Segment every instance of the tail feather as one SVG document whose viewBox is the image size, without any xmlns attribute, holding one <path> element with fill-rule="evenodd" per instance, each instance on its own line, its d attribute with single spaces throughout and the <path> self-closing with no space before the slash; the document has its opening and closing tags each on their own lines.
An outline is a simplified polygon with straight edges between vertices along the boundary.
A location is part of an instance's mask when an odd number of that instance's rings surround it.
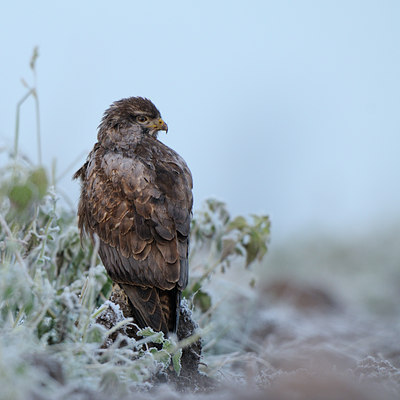
<svg viewBox="0 0 400 400">
<path fill-rule="evenodd" d="M 120 284 L 130 301 L 132 306 L 132 311 L 135 321 L 140 328 L 150 327 L 156 331 L 162 331 L 166 335 L 170 332 L 176 332 L 178 320 L 180 297 L 180 291 L 175 289 L 167 291 L 159 289 L 155 287 L 143 287 L 134 285 Z"/>
</svg>

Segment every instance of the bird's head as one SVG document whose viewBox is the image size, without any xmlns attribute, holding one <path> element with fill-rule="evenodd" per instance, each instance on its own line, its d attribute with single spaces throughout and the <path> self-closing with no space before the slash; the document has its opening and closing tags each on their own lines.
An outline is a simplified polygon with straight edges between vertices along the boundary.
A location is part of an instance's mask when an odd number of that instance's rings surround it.
<svg viewBox="0 0 400 400">
<path fill-rule="evenodd" d="M 119 135 L 129 135 L 129 133 L 135 133 L 135 135 L 147 134 L 156 138 L 160 130 L 168 132 L 168 127 L 161 117 L 160 113 L 153 103 L 148 99 L 140 97 L 130 97 L 114 102 L 105 112 L 99 128 L 99 141 L 112 131 Z"/>
</svg>

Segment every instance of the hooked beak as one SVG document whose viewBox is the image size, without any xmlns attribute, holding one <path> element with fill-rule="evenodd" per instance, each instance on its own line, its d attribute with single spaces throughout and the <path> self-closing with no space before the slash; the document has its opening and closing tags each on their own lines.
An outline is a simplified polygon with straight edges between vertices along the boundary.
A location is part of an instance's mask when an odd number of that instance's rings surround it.
<svg viewBox="0 0 400 400">
<path fill-rule="evenodd" d="M 162 118 L 159 118 L 157 122 L 156 123 L 153 128 L 158 131 L 165 131 L 167 134 L 168 130 L 168 127 L 166 123 L 164 122 Z"/>
<path fill-rule="evenodd" d="M 162 130 L 166 131 L 167 134 L 168 130 L 168 127 L 166 123 L 164 122 L 162 118 L 159 118 L 156 120 L 151 121 L 150 125 L 147 126 L 149 130 L 149 134 L 154 137 L 157 138 L 158 134 L 158 131 Z"/>
</svg>

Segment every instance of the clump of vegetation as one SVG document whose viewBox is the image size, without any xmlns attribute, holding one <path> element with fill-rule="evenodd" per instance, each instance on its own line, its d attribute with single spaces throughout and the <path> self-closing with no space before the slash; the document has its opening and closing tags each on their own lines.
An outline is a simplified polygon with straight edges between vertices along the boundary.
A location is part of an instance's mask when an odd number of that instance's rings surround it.
<svg viewBox="0 0 400 400">
<path fill-rule="evenodd" d="M 216 272 L 224 273 L 233 262 L 242 264 L 243 268 L 249 268 L 250 264 L 257 260 L 261 261 L 267 252 L 267 248 L 270 232 L 270 222 L 268 216 L 253 215 L 250 222 L 242 216 L 232 219 L 224 203 L 214 199 L 207 199 L 202 210 L 200 210 L 192 221 L 191 238 L 190 265 L 196 258 L 196 271 L 183 294 L 190 299 L 204 312 L 210 309 L 212 300 L 209 294 L 205 292 L 203 286 L 212 276 Z M 254 280 L 249 284 L 254 285 Z"/>
<path fill-rule="evenodd" d="M 139 333 L 143 339 L 134 339 L 123 334 L 124 328 L 132 322 L 122 316 L 117 306 L 111 305 L 119 318 L 109 327 L 95 322 L 110 304 L 108 300 L 113 286 L 97 256 L 97 249 L 84 239 L 82 244 L 78 232 L 75 213 L 60 205 L 59 195 L 54 185 L 55 177 L 41 164 L 39 106 L 36 88 L 27 86 L 28 91 L 18 104 L 14 149 L 7 156 L 7 162 L 0 169 L 0 372 L 2 378 L 2 396 L 9 399 L 24 399 L 30 396 L 41 399 L 53 399 L 56 392 L 66 396 L 81 392 L 108 393 L 115 398 L 128 394 L 134 389 L 147 389 L 154 376 L 171 368 L 179 375 L 181 367 L 182 345 L 146 328 Z M 246 268 L 256 259 L 262 259 L 266 252 L 269 233 L 269 218 L 254 216 L 251 223 L 242 217 L 231 219 L 223 203 L 211 200 L 206 202 L 204 210 L 195 216 L 192 227 L 191 248 L 192 254 L 201 253 L 206 255 L 201 274 L 192 278 L 184 295 L 191 300 L 189 307 L 198 307 L 199 312 L 206 312 L 211 306 L 211 297 L 202 287 L 203 282 L 209 279 L 216 270 L 225 270 L 234 259 L 240 259 Z M 20 105 L 30 97 L 34 98 L 37 112 L 38 166 L 23 157 L 18 150 Z M 34 73 L 38 53 L 36 49 L 30 63 Z M 108 338 L 117 332 L 121 332 L 108 346 L 104 346 Z"/>
</svg>

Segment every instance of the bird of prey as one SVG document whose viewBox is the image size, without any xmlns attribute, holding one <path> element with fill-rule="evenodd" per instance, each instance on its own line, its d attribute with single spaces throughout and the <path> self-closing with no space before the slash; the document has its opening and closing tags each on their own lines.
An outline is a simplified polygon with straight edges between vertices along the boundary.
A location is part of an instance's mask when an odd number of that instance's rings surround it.
<svg viewBox="0 0 400 400">
<path fill-rule="evenodd" d="M 105 112 L 98 129 L 98 140 L 83 166 L 75 173 L 74 178 L 81 178 L 81 193 L 78 210 L 78 223 L 82 236 L 85 232 L 94 240 L 99 240 L 99 255 L 112 281 L 119 284 L 129 299 L 135 321 L 140 328 L 149 327 L 165 333 L 176 332 L 179 317 L 181 293 L 188 281 L 188 243 L 193 200 L 191 172 L 182 157 L 157 139 L 158 131 L 169 131 L 158 110 L 150 100 L 140 97 L 131 97 L 114 102 Z"/>
</svg>

